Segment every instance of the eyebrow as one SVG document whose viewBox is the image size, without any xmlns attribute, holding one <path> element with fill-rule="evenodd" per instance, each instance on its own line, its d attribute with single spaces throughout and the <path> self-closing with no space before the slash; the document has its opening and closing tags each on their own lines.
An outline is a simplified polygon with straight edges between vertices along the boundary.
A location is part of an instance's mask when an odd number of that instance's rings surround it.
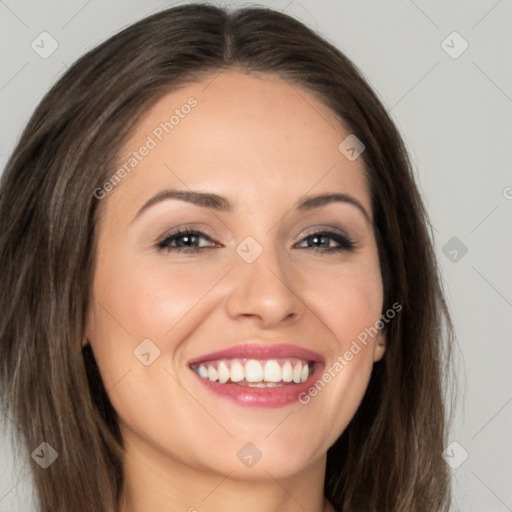
<svg viewBox="0 0 512 512">
<path fill-rule="evenodd" d="M 188 202 L 197 206 L 206 208 L 210 208 L 217 211 L 226 212 L 234 211 L 233 205 L 227 198 L 213 193 L 209 193 L 187 190 L 168 189 L 160 192 L 148 200 L 138 211 L 133 220 L 141 216 L 143 212 L 147 210 L 154 205 L 167 200 L 174 199 Z M 342 193 L 329 193 L 312 196 L 307 196 L 300 199 L 296 204 L 293 209 L 298 212 L 307 211 L 327 205 L 332 203 L 339 202 L 350 204 L 356 207 L 364 216 L 368 222 L 372 222 L 370 216 L 362 204 L 354 197 L 350 195 Z"/>
</svg>

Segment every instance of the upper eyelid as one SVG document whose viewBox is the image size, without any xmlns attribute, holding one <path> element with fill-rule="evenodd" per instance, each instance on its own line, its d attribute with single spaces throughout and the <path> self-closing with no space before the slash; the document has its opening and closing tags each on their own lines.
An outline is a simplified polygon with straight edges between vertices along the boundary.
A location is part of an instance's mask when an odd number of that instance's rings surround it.
<svg viewBox="0 0 512 512">
<path fill-rule="evenodd" d="M 159 236 L 159 240 L 164 240 L 169 237 L 176 236 L 182 234 L 193 233 L 197 233 L 201 235 L 204 235 L 214 240 L 215 236 L 213 233 L 202 227 L 196 227 L 184 225 L 172 230 L 170 230 L 160 237 Z M 338 233 L 349 237 L 349 234 L 345 230 L 341 228 L 323 225 L 308 228 L 305 233 L 301 235 L 302 237 L 309 236 L 316 233 L 325 231 Z"/>
<path fill-rule="evenodd" d="M 166 231 L 162 236 L 158 237 L 155 241 L 157 243 L 164 241 L 169 238 L 189 233 L 196 233 L 207 238 L 211 241 L 215 241 L 215 236 L 210 232 L 206 229 L 202 227 L 195 227 L 187 225 L 184 225 L 177 228 Z"/>
<path fill-rule="evenodd" d="M 312 231 L 306 230 L 301 236 L 302 238 L 310 236 L 314 234 L 323 232 L 332 233 L 344 236 L 348 238 L 352 237 L 347 233 L 345 229 L 339 228 L 340 227 L 324 226 L 320 225 L 310 229 Z"/>
</svg>

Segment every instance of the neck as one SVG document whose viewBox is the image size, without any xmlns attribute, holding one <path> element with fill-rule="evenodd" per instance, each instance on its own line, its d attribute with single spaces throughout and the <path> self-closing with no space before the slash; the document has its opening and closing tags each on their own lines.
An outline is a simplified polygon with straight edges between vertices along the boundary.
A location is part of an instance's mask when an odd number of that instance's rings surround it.
<svg viewBox="0 0 512 512">
<path fill-rule="evenodd" d="M 211 512 L 216 511 L 233 512 L 243 510 L 247 512 L 295 512 L 300 509 L 310 512 L 331 512 L 335 511 L 323 496 L 326 457 L 322 458 L 295 474 L 277 479 L 267 471 L 258 478 L 250 479 L 233 478 L 234 473 L 221 474 L 192 467 L 169 457 L 139 441 L 125 443 L 124 482 L 118 512 L 167 512 L 171 510 L 179 510 L 185 512 Z"/>
</svg>

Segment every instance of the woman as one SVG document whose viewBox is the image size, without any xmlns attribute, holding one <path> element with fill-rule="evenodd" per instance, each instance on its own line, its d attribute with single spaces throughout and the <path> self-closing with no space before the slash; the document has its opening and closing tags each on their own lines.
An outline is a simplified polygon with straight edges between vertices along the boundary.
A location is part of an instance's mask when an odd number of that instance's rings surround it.
<svg viewBox="0 0 512 512">
<path fill-rule="evenodd" d="M 0 264 L 2 268 L 0 338 L 2 398 L 19 428 L 17 441 L 28 451 L 42 511 L 292 511 L 440 511 L 449 508 L 449 478 L 442 454 L 446 430 L 442 381 L 451 326 L 443 296 L 425 214 L 401 138 L 381 103 L 351 62 L 334 47 L 293 18 L 264 8 L 249 8 L 230 13 L 215 6 L 189 4 L 163 11 L 132 25 L 81 58 L 49 92 L 32 117 L 3 174 L 0 209 Z"/>
</svg>

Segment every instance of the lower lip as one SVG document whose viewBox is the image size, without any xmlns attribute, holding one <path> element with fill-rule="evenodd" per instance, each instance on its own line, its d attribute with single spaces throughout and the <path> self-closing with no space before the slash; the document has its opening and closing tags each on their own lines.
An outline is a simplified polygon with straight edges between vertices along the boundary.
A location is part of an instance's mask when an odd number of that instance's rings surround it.
<svg viewBox="0 0 512 512">
<path fill-rule="evenodd" d="M 243 406 L 265 408 L 275 408 L 282 407 L 299 402 L 298 398 L 300 394 L 306 392 L 317 379 L 322 370 L 323 365 L 319 363 L 315 363 L 315 370 L 305 382 L 298 384 L 290 383 L 277 387 L 262 388 L 245 386 L 229 383 L 222 384 L 205 379 L 193 372 L 203 385 L 211 391 L 219 396 Z"/>
</svg>

